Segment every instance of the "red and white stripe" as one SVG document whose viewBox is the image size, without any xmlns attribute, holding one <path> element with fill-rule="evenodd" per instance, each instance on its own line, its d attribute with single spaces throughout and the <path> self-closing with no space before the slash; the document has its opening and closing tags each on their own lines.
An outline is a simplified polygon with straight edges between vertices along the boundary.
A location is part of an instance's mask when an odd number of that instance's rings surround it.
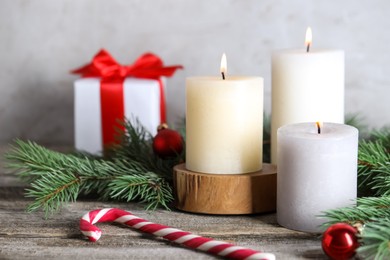
<svg viewBox="0 0 390 260">
<path fill-rule="evenodd" d="M 80 229 L 83 234 L 89 238 L 89 240 L 95 242 L 101 237 L 101 230 L 92 224 L 100 222 L 116 222 L 124 224 L 147 233 L 151 233 L 152 234 L 193 249 L 204 251 L 211 254 L 233 259 L 251 259 L 274 260 L 276 255 L 269 253 L 265 253 L 227 243 L 222 241 L 218 241 L 200 236 L 171 227 L 150 222 L 146 220 L 136 216 L 129 212 L 115 208 L 107 208 L 90 211 L 80 219 Z"/>
</svg>

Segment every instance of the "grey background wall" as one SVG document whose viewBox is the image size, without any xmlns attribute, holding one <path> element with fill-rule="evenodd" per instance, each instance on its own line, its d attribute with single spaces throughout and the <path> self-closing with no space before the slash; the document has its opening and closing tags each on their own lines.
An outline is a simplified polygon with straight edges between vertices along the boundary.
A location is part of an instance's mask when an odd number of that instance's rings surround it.
<svg viewBox="0 0 390 260">
<path fill-rule="evenodd" d="M 371 127 L 379 127 L 390 123 L 390 15 L 390 2 L 386 0 L 352 0 L 340 1 L 320 0 L 316 1 L 306 0 L 219 0 L 209 1 L 189 0 L 185 1 L 165 0 L 84 0 L 80 1 L 62 0 L 0 0 L 0 142 L 5 143 L 16 137 L 27 138 L 46 144 L 73 144 L 73 81 L 78 77 L 68 74 L 70 70 L 86 63 L 102 47 L 108 49 L 119 62 L 126 63 L 131 62 L 144 52 L 151 51 L 161 56 L 167 64 L 183 64 L 185 68 L 168 81 L 168 106 L 169 120 L 173 122 L 184 115 L 185 99 L 184 81 L 187 76 L 202 75 L 218 75 L 221 52 L 227 52 L 229 73 L 234 74 L 263 76 L 265 80 L 265 110 L 270 113 L 271 76 L 270 59 L 273 49 L 303 47 L 305 30 L 309 24 L 313 30 L 313 48 L 333 48 L 344 49 L 346 53 L 346 112 L 360 114 Z"/>
</svg>

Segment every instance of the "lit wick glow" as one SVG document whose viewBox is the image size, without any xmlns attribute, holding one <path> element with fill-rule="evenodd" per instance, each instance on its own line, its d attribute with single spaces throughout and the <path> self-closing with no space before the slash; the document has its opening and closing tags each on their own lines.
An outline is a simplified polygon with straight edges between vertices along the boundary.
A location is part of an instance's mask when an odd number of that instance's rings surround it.
<svg viewBox="0 0 390 260">
<path fill-rule="evenodd" d="M 306 51 L 309 52 L 311 44 L 312 44 L 312 31 L 310 27 L 308 27 L 306 31 L 306 35 L 305 40 Z"/>
<path fill-rule="evenodd" d="M 321 134 L 321 128 L 323 127 L 323 123 L 319 121 L 317 123 L 316 121 L 317 130 L 318 134 Z"/>
<path fill-rule="evenodd" d="M 224 52 L 221 59 L 221 62 L 220 71 L 222 75 L 222 79 L 225 80 L 225 76 L 227 72 L 227 62 L 226 55 Z"/>
</svg>

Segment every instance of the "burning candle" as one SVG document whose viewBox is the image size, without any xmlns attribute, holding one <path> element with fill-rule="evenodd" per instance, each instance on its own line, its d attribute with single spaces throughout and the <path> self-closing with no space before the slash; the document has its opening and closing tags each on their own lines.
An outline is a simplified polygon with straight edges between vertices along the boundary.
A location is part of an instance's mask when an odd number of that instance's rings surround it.
<svg viewBox="0 0 390 260">
<path fill-rule="evenodd" d="M 186 168 L 191 171 L 215 174 L 236 174 L 254 172 L 262 169 L 262 142 L 263 120 L 263 78 L 259 77 L 227 76 L 226 56 L 223 56 L 221 63 L 221 77 L 191 77 L 186 79 Z"/>
<path fill-rule="evenodd" d="M 308 232 L 320 232 L 319 226 L 325 221 L 318 217 L 323 211 L 340 207 L 351 206 L 357 195 L 357 165 L 358 143 L 358 130 L 351 126 L 333 123 L 318 123 L 302 123 L 286 125 L 280 128 L 277 133 L 278 145 L 277 204 L 277 219 L 279 224 L 291 229 Z"/>
<path fill-rule="evenodd" d="M 340 50 L 316 50 L 312 48 L 312 33 L 310 28 L 308 28 L 305 42 L 306 48 L 291 50 L 284 50 L 273 53 L 272 58 L 272 108 L 271 131 L 271 157 L 272 163 L 277 164 L 277 129 L 283 125 L 295 123 L 314 121 L 319 117 L 328 122 L 340 123 L 344 123 L 344 52 Z"/>
</svg>

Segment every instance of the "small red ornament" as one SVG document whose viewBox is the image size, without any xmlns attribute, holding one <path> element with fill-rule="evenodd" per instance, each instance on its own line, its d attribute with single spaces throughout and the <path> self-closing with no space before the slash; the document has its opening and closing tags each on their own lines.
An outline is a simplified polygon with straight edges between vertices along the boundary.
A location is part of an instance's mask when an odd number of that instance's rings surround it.
<svg viewBox="0 0 390 260">
<path fill-rule="evenodd" d="M 171 129 L 169 129 L 167 124 L 163 124 L 158 127 L 158 132 L 156 136 L 154 137 L 153 142 L 153 149 L 156 155 L 162 158 L 172 157 L 177 155 L 181 153 L 183 149 L 183 140 L 181 136 L 178 132 Z"/>
<path fill-rule="evenodd" d="M 342 260 L 349 259 L 354 256 L 356 252 L 355 252 L 359 245 L 357 237 L 357 230 L 353 227 L 347 224 L 343 223 L 338 223 L 331 226 L 324 232 L 322 240 L 322 247 L 325 253 L 332 259 L 338 260 Z"/>
</svg>

